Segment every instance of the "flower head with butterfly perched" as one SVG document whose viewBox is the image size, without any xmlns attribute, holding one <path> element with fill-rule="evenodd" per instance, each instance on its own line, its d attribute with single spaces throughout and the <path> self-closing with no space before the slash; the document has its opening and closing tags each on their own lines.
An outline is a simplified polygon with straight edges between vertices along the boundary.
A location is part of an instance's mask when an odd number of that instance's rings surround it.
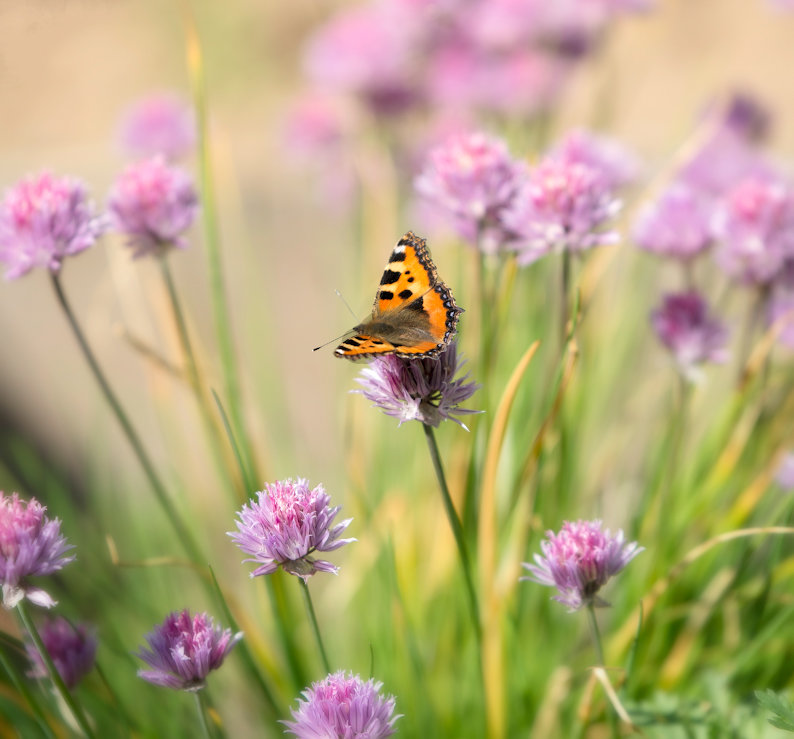
<svg viewBox="0 0 794 739">
<path fill-rule="evenodd" d="M 392 354 L 406 358 L 429 358 L 437 356 L 449 346 L 455 334 L 459 315 L 464 311 L 455 304 L 451 290 L 439 277 L 426 245 L 426 241 L 409 230 L 397 243 L 392 251 L 380 282 L 371 316 L 350 330 L 351 336 L 340 343 L 334 352 L 335 356 L 354 360 L 376 356 Z"/>
</svg>

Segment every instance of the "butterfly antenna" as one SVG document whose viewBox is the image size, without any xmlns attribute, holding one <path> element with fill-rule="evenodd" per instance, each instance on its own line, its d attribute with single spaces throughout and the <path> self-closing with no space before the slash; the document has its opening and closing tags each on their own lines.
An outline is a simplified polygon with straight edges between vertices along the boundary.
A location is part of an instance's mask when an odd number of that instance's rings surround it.
<svg viewBox="0 0 794 739">
<path fill-rule="evenodd" d="M 337 296 L 341 300 L 353 317 L 353 318 L 357 320 L 357 316 L 356 315 L 339 290 L 337 288 L 335 292 Z"/>
<path fill-rule="evenodd" d="M 350 330 L 341 335 L 340 336 L 314 348 L 313 351 L 316 351 L 325 347 L 333 343 L 341 340 L 344 338 L 354 334 L 356 331 Z"/>
</svg>

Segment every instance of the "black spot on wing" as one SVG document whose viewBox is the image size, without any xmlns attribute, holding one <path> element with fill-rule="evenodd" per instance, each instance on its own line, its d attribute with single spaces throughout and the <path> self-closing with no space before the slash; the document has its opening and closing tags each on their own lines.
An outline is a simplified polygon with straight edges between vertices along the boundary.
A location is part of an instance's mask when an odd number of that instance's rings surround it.
<svg viewBox="0 0 794 739">
<path fill-rule="evenodd" d="M 413 293 L 410 289 L 406 289 L 402 291 L 398 294 L 398 295 L 401 299 L 406 300 L 412 297 Z"/>
<path fill-rule="evenodd" d="M 423 297 L 421 296 L 406 306 L 406 309 L 420 312 L 424 310 L 423 301 Z"/>
<path fill-rule="evenodd" d="M 347 346 L 356 348 L 360 346 L 361 342 L 354 338 L 349 338 L 342 342 L 340 346 Z"/>
<path fill-rule="evenodd" d="M 390 291 L 387 291 L 381 290 L 378 296 L 379 300 L 392 300 L 394 297 L 394 293 Z"/>
<path fill-rule="evenodd" d="M 396 283 L 402 273 L 395 271 L 387 269 L 384 272 L 380 282 L 381 285 L 386 285 Z"/>
<path fill-rule="evenodd" d="M 390 257 L 389 262 L 401 262 L 405 261 L 406 257 L 406 252 L 403 250 L 397 251 L 399 250 L 394 250 Z M 401 244 L 406 243 L 401 240 L 399 243 Z"/>
</svg>

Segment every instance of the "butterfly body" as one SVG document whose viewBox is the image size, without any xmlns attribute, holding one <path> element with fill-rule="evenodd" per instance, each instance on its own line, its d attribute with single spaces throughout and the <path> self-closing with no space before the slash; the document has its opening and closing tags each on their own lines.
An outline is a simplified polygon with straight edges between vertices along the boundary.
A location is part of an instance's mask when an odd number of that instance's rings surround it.
<svg viewBox="0 0 794 739">
<path fill-rule="evenodd" d="M 406 357 L 434 357 L 446 349 L 454 336 L 461 308 L 456 305 L 451 290 L 440 279 L 426 246 L 426 241 L 408 232 L 398 242 L 391 254 L 378 288 L 371 316 L 353 328 L 350 336 L 335 349 L 335 356 L 356 359 L 383 354 L 393 354 Z"/>
</svg>

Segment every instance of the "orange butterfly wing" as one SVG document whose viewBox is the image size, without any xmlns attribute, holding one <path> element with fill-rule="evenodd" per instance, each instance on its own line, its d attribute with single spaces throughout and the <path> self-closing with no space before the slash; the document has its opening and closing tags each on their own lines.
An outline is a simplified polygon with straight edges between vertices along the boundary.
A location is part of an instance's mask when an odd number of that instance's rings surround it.
<svg viewBox="0 0 794 739">
<path fill-rule="evenodd" d="M 433 357 L 443 351 L 453 338 L 461 309 L 455 303 L 451 290 L 439 279 L 436 268 L 426 247 L 426 241 L 408 232 L 398 242 L 391 254 L 378 288 L 371 317 L 353 328 L 354 335 L 342 342 L 335 351 L 335 356 L 356 359 L 381 354 L 395 354 L 408 357 Z"/>
</svg>

